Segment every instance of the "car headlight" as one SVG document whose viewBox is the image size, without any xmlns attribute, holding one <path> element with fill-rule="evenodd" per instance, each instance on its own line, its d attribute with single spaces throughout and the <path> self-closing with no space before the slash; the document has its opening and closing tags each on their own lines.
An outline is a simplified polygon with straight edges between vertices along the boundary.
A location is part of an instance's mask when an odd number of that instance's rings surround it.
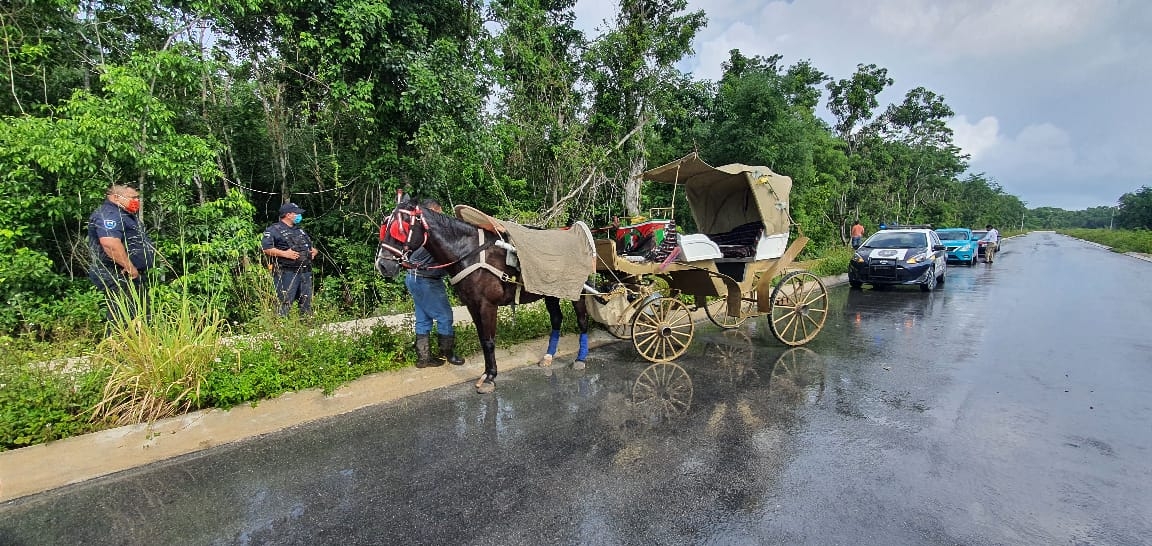
<svg viewBox="0 0 1152 546">
<path fill-rule="evenodd" d="M 865 261 L 864 257 L 858 254 L 854 254 L 852 261 L 858 263 L 864 263 Z"/>
<path fill-rule="evenodd" d="M 922 261 L 926 260 L 928 256 L 926 253 L 921 253 L 913 256 L 907 259 L 907 264 L 915 264 Z"/>
</svg>

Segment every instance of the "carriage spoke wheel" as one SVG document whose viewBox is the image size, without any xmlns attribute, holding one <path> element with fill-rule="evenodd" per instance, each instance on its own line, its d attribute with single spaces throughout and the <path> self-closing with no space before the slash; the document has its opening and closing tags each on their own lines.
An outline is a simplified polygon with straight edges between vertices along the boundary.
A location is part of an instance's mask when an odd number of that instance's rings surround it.
<svg viewBox="0 0 1152 546">
<path fill-rule="evenodd" d="M 709 297 L 705 307 L 705 313 L 712 323 L 724 329 L 733 329 L 743 324 L 749 317 L 757 314 L 757 290 L 753 289 L 742 295 L 740 309 L 741 317 L 733 317 L 728 315 L 727 296 Z"/>
<path fill-rule="evenodd" d="M 808 348 L 802 347 L 795 347 L 787 350 L 779 357 L 773 366 L 770 379 L 771 389 L 778 394 L 790 399 L 795 402 L 802 402 L 813 404 L 820 401 L 825 389 L 825 367 L 822 357 Z"/>
<path fill-rule="evenodd" d="M 665 362 L 673 360 L 685 352 L 694 335 L 694 324 L 686 305 L 678 299 L 665 297 L 653 300 L 643 305 L 634 316 L 632 322 L 633 344 L 639 354 L 648 360 L 654 362 Z"/>
<path fill-rule="evenodd" d="M 645 369 L 635 380 L 632 391 L 632 401 L 635 406 L 652 417 L 666 418 L 685 415 L 690 407 L 693 395 L 692 379 L 682 367 L 674 363 L 656 363 Z"/>
<path fill-rule="evenodd" d="M 818 277 L 806 271 L 794 271 L 784 276 L 772 292 L 770 308 L 771 312 L 770 328 L 774 336 L 785 345 L 795 346 L 804 344 L 815 338 L 822 328 L 827 318 L 829 301 L 826 288 Z"/>
</svg>

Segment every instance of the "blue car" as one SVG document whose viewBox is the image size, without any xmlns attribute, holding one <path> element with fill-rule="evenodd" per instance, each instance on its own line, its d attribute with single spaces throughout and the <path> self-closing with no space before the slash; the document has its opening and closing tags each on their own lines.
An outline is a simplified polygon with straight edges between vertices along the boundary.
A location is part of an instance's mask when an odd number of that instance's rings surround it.
<svg viewBox="0 0 1152 546">
<path fill-rule="evenodd" d="M 935 230 L 945 247 L 947 260 L 951 262 L 959 262 L 970 266 L 976 263 L 978 255 L 977 243 L 973 239 L 972 229 L 967 228 L 941 228 Z"/>
</svg>

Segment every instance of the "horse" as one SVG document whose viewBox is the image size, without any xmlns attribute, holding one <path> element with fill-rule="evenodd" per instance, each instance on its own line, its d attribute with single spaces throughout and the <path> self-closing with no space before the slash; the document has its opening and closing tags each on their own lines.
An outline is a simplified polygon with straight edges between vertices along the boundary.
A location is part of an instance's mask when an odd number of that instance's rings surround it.
<svg viewBox="0 0 1152 546">
<path fill-rule="evenodd" d="M 380 233 L 380 246 L 376 263 L 376 270 L 386 278 L 393 278 L 402 268 L 409 269 L 414 266 L 408 261 L 409 254 L 423 246 L 435 259 L 451 276 L 458 297 L 466 305 L 477 330 L 485 361 L 484 372 L 474 385 L 479 394 L 493 393 L 497 374 L 495 347 L 498 307 L 544 299 L 549 314 L 551 327 L 548 350 L 540 362 L 541 367 L 550 366 L 558 346 L 563 317 L 558 298 L 527 292 L 514 279 L 521 278 L 519 270 L 506 264 L 508 249 L 496 244 L 501 238 L 496 234 L 453 217 L 419 207 L 417 202 L 405 196 L 399 196 L 399 202 L 386 219 Z M 583 370 L 588 351 L 588 311 L 583 297 L 572 301 L 580 333 L 579 349 L 573 367 Z"/>
</svg>

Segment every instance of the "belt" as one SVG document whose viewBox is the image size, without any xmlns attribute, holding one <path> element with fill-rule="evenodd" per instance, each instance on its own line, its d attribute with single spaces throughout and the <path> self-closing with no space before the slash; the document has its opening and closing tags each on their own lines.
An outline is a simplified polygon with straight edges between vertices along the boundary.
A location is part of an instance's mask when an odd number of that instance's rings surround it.
<svg viewBox="0 0 1152 546">
<path fill-rule="evenodd" d="M 417 272 L 413 270 L 409 270 L 409 275 L 419 278 L 437 280 L 443 279 L 444 275 L 438 275 L 422 274 Z"/>
</svg>

